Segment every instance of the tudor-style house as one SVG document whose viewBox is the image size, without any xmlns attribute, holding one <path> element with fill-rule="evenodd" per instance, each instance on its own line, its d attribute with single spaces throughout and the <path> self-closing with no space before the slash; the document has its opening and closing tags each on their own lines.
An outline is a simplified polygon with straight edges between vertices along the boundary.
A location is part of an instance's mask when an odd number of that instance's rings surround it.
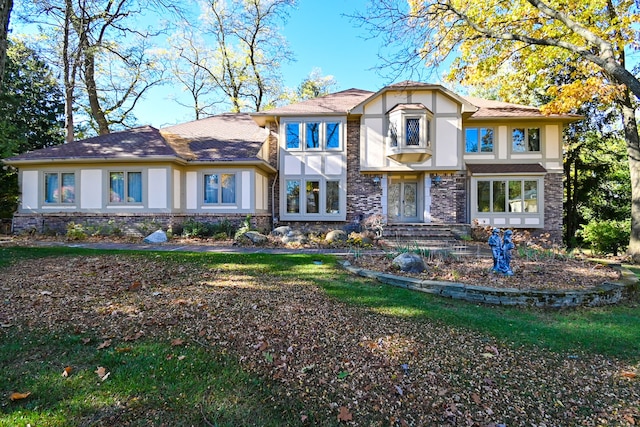
<svg viewBox="0 0 640 427">
<path fill-rule="evenodd" d="M 562 227 L 562 137 L 564 125 L 581 117 L 574 115 L 543 115 L 537 108 L 457 95 L 440 85 L 402 81 L 375 92 L 353 89 L 254 114 L 225 114 L 164 128 L 142 127 L 38 150 L 6 159 L 5 163 L 19 169 L 21 200 L 13 221 L 13 231 L 64 231 L 66 223 L 117 221 L 129 226 L 150 221 L 174 227 L 188 219 L 211 222 L 227 219 L 238 221 L 250 215 L 255 226 L 266 230 L 277 224 L 343 226 L 377 213 L 389 224 L 474 224 L 545 231 L 559 241 Z"/>
</svg>

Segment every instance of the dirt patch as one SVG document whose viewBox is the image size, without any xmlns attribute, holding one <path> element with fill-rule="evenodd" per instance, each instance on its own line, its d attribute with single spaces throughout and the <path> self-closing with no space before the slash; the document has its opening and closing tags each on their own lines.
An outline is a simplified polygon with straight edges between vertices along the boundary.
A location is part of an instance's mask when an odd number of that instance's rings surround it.
<svg viewBox="0 0 640 427">
<path fill-rule="evenodd" d="M 629 374 L 638 368 L 604 357 L 578 354 L 566 355 L 501 343 L 481 334 L 435 322 L 398 318 L 337 302 L 308 280 L 273 273 L 248 276 L 246 270 L 223 263 L 204 268 L 135 255 L 48 258 L 21 262 L 1 271 L 0 287 L 3 297 L 0 313 L 2 328 L 64 330 L 95 338 L 86 344 L 104 352 L 125 342 L 131 346 L 144 336 L 170 340 L 180 338 L 187 345 L 201 345 L 236 355 L 244 368 L 282 385 L 272 397 L 277 402 L 280 393 L 295 397 L 306 405 L 299 424 L 336 425 L 340 420 L 347 425 L 377 426 L 432 425 L 454 426 L 541 425 L 634 425 L 640 421 L 640 386 Z M 329 279 L 340 273 L 325 264 L 318 273 Z M 101 348 L 103 337 L 109 337 L 109 348 Z M 113 377 L 118 376 L 118 367 L 111 367 Z"/>
</svg>

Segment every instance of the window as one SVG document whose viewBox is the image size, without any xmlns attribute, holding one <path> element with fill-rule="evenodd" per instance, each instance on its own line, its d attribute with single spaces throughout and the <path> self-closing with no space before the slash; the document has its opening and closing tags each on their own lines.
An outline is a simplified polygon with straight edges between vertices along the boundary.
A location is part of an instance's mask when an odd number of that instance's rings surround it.
<svg viewBox="0 0 640 427">
<path fill-rule="evenodd" d="M 286 209 L 287 213 L 300 213 L 300 206 L 299 202 L 300 194 L 300 182 L 297 180 L 286 180 L 286 199 L 287 205 Z"/>
<path fill-rule="evenodd" d="M 524 152 L 536 152 L 540 151 L 540 128 L 514 128 L 512 132 L 512 151 L 517 153 Z"/>
<path fill-rule="evenodd" d="M 235 174 L 204 174 L 204 203 L 209 204 L 234 204 L 236 201 Z"/>
<path fill-rule="evenodd" d="M 390 121 L 389 126 L 390 147 L 397 147 L 398 145 L 398 131 L 395 123 Z"/>
<path fill-rule="evenodd" d="M 306 150 L 339 150 L 342 146 L 342 133 L 341 129 L 343 122 L 335 121 L 312 121 L 308 122 L 288 122 L 284 124 L 284 136 L 287 149 L 298 150 L 302 148 Z"/>
<path fill-rule="evenodd" d="M 328 180 L 324 181 L 320 179 L 300 180 L 288 180 L 285 182 L 286 194 L 286 213 L 291 214 L 332 215 L 340 214 L 340 180 Z M 304 189 L 304 194 L 301 194 L 301 189 Z"/>
<path fill-rule="evenodd" d="M 142 172 L 110 172 L 109 177 L 110 192 L 109 201 L 112 203 L 142 203 Z"/>
<path fill-rule="evenodd" d="M 535 213 L 539 212 L 538 199 L 538 180 L 485 180 L 481 181 L 477 181 L 477 212 L 520 212 Z"/>
<path fill-rule="evenodd" d="M 316 123 L 306 123 L 306 147 L 309 149 L 315 149 L 320 148 L 320 123 L 314 122 Z"/>
<path fill-rule="evenodd" d="M 489 128 L 480 128 L 473 127 L 465 129 L 465 151 L 468 153 L 489 152 L 493 152 L 494 137 L 493 136 L 493 129 Z"/>
<path fill-rule="evenodd" d="M 339 181 L 326 181 L 326 214 L 340 214 L 339 191 Z"/>
<path fill-rule="evenodd" d="M 340 128 L 340 123 L 336 122 L 331 123 L 326 123 L 326 149 L 336 149 L 340 148 L 340 134 L 339 130 Z"/>
<path fill-rule="evenodd" d="M 288 123 L 285 125 L 286 141 L 286 147 L 289 149 L 300 149 L 300 123 Z"/>
<path fill-rule="evenodd" d="M 406 120 L 406 145 L 411 146 L 416 146 L 420 145 L 420 120 L 415 118 L 410 118 Z"/>
<path fill-rule="evenodd" d="M 45 203 L 61 203 L 66 204 L 71 203 L 75 203 L 75 173 L 61 173 L 56 172 L 52 173 L 44 173 L 45 183 Z"/>
</svg>

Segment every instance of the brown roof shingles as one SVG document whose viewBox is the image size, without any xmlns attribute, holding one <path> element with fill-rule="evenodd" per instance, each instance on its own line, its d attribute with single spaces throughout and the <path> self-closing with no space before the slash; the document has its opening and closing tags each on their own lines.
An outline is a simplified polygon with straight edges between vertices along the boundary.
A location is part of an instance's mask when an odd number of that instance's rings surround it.
<svg viewBox="0 0 640 427">
<path fill-rule="evenodd" d="M 511 174 L 534 173 L 546 173 L 547 171 L 543 166 L 537 163 L 533 163 L 529 164 L 467 164 L 467 169 L 474 174 Z"/>
<path fill-rule="evenodd" d="M 539 108 L 535 107 L 479 98 L 468 96 L 461 96 L 467 101 L 479 109 L 469 117 L 473 119 L 498 118 L 557 118 L 572 119 L 579 120 L 581 116 L 573 114 L 562 114 L 546 115 L 541 112 Z"/>
<path fill-rule="evenodd" d="M 18 155 L 7 160 L 52 160 L 65 159 L 70 160 L 119 159 L 128 159 L 158 157 L 176 157 L 176 152 L 166 142 L 158 130 L 150 126 L 145 126 L 124 131 L 107 134 L 32 151 Z"/>
<path fill-rule="evenodd" d="M 351 109 L 372 95 L 373 92 L 354 88 L 307 100 L 293 104 L 255 114 L 256 115 L 278 116 L 295 115 L 332 114 L 345 114 Z"/>
</svg>

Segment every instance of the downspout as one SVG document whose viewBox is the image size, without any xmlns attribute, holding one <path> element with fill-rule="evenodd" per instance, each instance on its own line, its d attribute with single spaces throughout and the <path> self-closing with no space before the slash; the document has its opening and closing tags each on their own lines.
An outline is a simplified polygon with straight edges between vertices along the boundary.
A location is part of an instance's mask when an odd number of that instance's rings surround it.
<svg viewBox="0 0 640 427">
<path fill-rule="evenodd" d="M 279 218 L 275 214 L 276 209 L 275 202 L 275 193 L 276 189 L 275 188 L 278 181 L 279 173 L 279 138 L 276 137 L 276 172 L 271 188 L 272 217 L 272 223 L 274 227 L 279 222 Z M 275 118 L 278 130 L 280 126 L 277 118 Z"/>
</svg>

